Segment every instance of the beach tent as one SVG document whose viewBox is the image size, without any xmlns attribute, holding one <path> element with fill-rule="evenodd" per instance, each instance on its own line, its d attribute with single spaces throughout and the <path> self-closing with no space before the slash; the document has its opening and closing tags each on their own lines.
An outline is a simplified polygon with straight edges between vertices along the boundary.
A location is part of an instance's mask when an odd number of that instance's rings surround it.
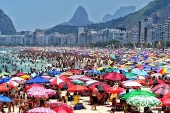
<svg viewBox="0 0 170 113">
<path fill-rule="evenodd" d="M 36 78 L 32 78 L 26 81 L 26 84 L 29 84 L 38 83 L 36 84 L 41 83 L 50 83 L 50 81 L 42 77 L 34 77 Z"/>
</svg>

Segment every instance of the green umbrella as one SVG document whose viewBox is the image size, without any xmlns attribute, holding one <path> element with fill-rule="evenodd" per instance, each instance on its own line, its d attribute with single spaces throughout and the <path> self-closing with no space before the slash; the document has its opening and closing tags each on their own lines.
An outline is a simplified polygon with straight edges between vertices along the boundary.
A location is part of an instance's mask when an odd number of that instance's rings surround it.
<svg viewBox="0 0 170 113">
<path fill-rule="evenodd" d="M 123 76 L 126 76 L 126 78 L 136 78 L 136 74 L 135 73 L 127 72 L 123 74 L 125 75 Z"/>
<path fill-rule="evenodd" d="M 74 83 L 81 85 L 85 84 L 84 83 L 83 81 L 78 80 L 74 80 Z"/>
<path fill-rule="evenodd" d="M 141 105 L 139 106 L 148 107 L 157 106 L 161 105 L 161 104 L 160 100 L 155 97 L 151 96 L 136 96 L 132 97 L 126 100 L 127 103 L 134 106 Z"/>
<path fill-rule="evenodd" d="M 0 76 L 9 75 L 11 73 L 3 72 L 1 74 L 0 72 Z"/>
<path fill-rule="evenodd" d="M 137 91 L 130 92 L 124 95 L 121 99 L 125 100 L 135 96 L 152 96 L 156 97 L 156 95 L 151 92 L 144 90 L 135 90 Z"/>
</svg>

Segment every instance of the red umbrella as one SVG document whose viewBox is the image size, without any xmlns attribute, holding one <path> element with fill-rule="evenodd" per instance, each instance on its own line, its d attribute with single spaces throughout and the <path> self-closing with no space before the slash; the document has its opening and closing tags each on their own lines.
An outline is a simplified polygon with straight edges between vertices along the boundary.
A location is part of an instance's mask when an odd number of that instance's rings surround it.
<svg viewBox="0 0 170 113">
<path fill-rule="evenodd" d="M 166 98 L 161 98 L 160 100 L 162 103 L 162 105 L 169 106 L 170 104 L 170 98 L 164 97 Z"/>
<path fill-rule="evenodd" d="M 77 92 L 75 91 L 79 92 L 86 91 L 89 89 L 87 87 L 79 85 L 74 85 L 76 86 L 73 86 L 67 89 L 67 91 L 72 92 Z"/>
<path fill-rule="evenodd" d="M 68 89 L 70 87 L 74 86 L 76 84 L 73 82 L 67 81 L 69 82 L 63 82 L 59 84 L 59 88 L 62 89 Z"/>
<path fill-rule="evenodd" d="M 170 92 L 166 94 L 163 96 L 166 97 L 170 98 Z"/>
<path fill-rule="evenodd" d="M 66 108 L 62 107 L 57 107 L 59 108 L 52 109 L 57 113 L 72 113 L 74 112 Z"/>
<path fill-rule="evenodd" d="M 0 92 L 8 92 L 9 90 L 9 88 L 2 86 L 0 86 Z"/>
<path fill-rule="evenodd" d="M 150 81 L 149 84 L 152 85 L 160 84 L 164 83 L 164 81 L 159 79 L 157 79 Z"/>
<path fill-rule="evenodd" d="M 78 75 L 82 73 L 80 70 L 71 70 L 69 71 L 75 74 L 79 74 Z"/>
<path fill-rule="evenodd" d="M 110 87 L 106 84 L 101 82 L 95 82 L 97 83 L 90 84 L 89 87 L 90 89 L 94 89 L 97 84 L 98 86 L 98 90 L 101 91 L 105 91 Z"/>
<path fill-rule="evenodd" d="M 63 80 L 64 81 L 68 81 L 70 79 L 66 76 L 60 76 L 59 78 Z"/>
<path fill-rule="evenodd" d="M 22 76 L 26 74 L 22 72 L 18 72 L 13 75 L 14 76 Z"/>
<path fill-rule="evenodd" d="M 9 88 L 12 88 L 17 87 L 11 82 L 6 82 L 2 84 L 0 84 L 0 88 L 1 86 L 5 87 L 9 86 Z"/>
<path fill-rule="evenodd" d="M 63 82 L 64 82 L 61 78 L 57 77 L 56 76 L 53 80 L 52 78 L 50 85 L 57 85 Z"/>
<path fill-rule="evenodd" d="M 151 91 L 154 90 L 155 90 L 166 85 L 167 85 L 169 84 L 161 83 L 163 84 L 159 84 L 152 88 Z"/>
<path fill-rule="evenodd" d="M 107 92 L 109 92 L 113 94 L 118 93 L 118 94 L 126 90 L 120 87 L 115 86 L 113 87 L 109 87 L 111 88 L 107 89 Z"/>
<path fill-rule="evenodd" d="M 111 80 L 115 81 L 126 80 L 126 77 L 119 73 L 113 72 L 109 72 L 111 73 L 104 74 L 102 77 L 107 80 Z"/>
</svg>

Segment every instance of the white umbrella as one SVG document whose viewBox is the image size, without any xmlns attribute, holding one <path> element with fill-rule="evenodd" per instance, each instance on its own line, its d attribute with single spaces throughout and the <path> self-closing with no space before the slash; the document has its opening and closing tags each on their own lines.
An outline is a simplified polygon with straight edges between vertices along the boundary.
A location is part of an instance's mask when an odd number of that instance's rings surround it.
<svg viewBox="0 0 170 113">
<path fill-rule="evenodd" d="M 86 82 L 85 82 L 87 86 L 93 83 L 100 82 L 96 80 L 91 80 Z"/>
<path fill-rule="evenodd" d="M 18 77 L 14 77 L 9 80 L 11 81 L 15 81 L 17 82 L 22 81 L 26 81 L 22 78 Z"/>
<path fill-rule="evenodd" d="M 162 74 L 158 73 L 151 74 L 151 77 L 155 77 L 153 76 L 157 77 L 155 78 L 162 77 Z"/>
<path fill-rule="evenodd" d="M 139 83 L 134 81 L 131 81 L 124 83 L 124 86 L 128 87 L 129 86 L 143 86 Z"/>
</svg>

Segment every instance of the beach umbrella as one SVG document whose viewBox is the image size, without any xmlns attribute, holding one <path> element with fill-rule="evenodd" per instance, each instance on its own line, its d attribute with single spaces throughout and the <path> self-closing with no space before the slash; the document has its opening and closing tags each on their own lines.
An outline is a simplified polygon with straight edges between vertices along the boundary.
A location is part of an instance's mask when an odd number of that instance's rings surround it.
<svg viewBox="0 0 170 113">
<path fill-rule="evenodd" d="M 13 75 L 14 76 L 22 76 L 26 74 L 22 72 L 18 72 Z"/>
<path fill-rule="evenodd" d="M 166 97 L 165 98 L 167 97 L 170 98 L 170 92 L 166 94 L 162 97 Z"/>
<path fill-rule="evenodd" d="M 164 83 L 164 81 L 159 79 L 156 79 L 149 82 L 150 85 L 155 85 Z"/>
<path fill-rule="evenodd" d="M 64 72 L 62 73 L 61 74 L 61 75 L 70 76 L 74 75 L 73 74 L 72 72 Z"/>
<path fill-rule="evenodd" d="M 113 93 L 111 94 L 115 94 L 115 93 L 119 94 L 125 90 L 126 89 L 124 89 L 120 87 L 114 86 L 109 88 L 108 87 L 107 92 Z"/>
<path fill-rule="evenodd" d="M 46 89 L 43 87 L 36 86 L 38 87 L 33 87 L 27 90 L 27 92 L 36 91 L 44 91 Z"/>
<path fill-rule="evenodd" d="M 137 75 L 134 73 L 130 72 L 126 72 L 125 74 L 124 72 L 124 76 L 128 79 L 137 79 Z"/>
<path fill-rule="evenodd" d="M 66 76 L 62 76 L 64 75 L 58 77 L 64 81 L 68 81 L 70 79 Z"/>
<path fill-rule="evenodd" d="M 72 80 L 77 79 L 85 75 L 75 75 L 68 77 L 68 78 Z"/>
<path fill-rule="evenodd" d="M 44 88 L 45 87 L 41 84 L 31 84 L 30 86 L 26 86 L 26 90 L 27 90 L 34 87 L 40 87 Z"/>
<path fill-rule="evenodd" d="M 48 94 L 42 90 L 40 91 L 33 90 L 28 92 L 27 93 L 28 98 L 29 97 L 40 98 L 48 98 Z"/>
<path fill-rule="evenodd" d="M 73 80 L 74 83 L 80 85 L 86 84 L 82 81 L 78 80 Z"/>
<path fill-rule="evenodd" d="M 98 82 L 100 81 L 94 80 L 90 80 L 84 83 L 87 85 L 87 86 L 94 83 Z"/>
<path fill-rule="evenodd" d="M 128 81 L 123 84 L 123 85 L 127 87 L 132 86 L 137 86 L 141 87 L 142 85 L 139 83 L 135 81 Z"/>
<path fill-rule="evenodd" d="M 56 91 L 51 89 L 45 89 L 44 92 L 46 93 L 50 96 L 52 96 L 56 94 Z"/>
<path fill-rule="evenodd" d="M 84 82 L 91 80 L 92 80 L 92 79 L 86 76 L 83 76 L 77 79 L 80 80 Z"/>
<path fill-rule="evenodd" d="M 28 75 L 19 76 L 25 80 L 29 79 L 31 77 Z"/>
<path fill-rule="evenodd" d="M 138 83 L 145 86 L 146 85 L 148 84 L 144 81 L 142 80 L 135 80 L 135 82 L 139 82 Z"/>
<path fill-rule="evenodd" d="M 78 75 L 82 73 L 82 71 L 81 70 L 77 70 L 73 69 L 74 70 L 70 70 L 71 73 L 78 74 Z"/>
<path fill-rule="evenodd" d="M 0 92 L 8 92 L 9 90 L 9 88 L 2 86 L 0 86 Z"/>
<path fill-rule="evenodd" d="M 144 90 L 134 90 L 136 91 L 132 91 L 124 95 L 121 99 L 125 100 L 135 96 L 152 96 L 156 97 L 156 95 L 151 92 Z"/>
<path fill-rule="evenodd" d="M 36 107 L 38 108 L 34 108 L 26 112 L 29 113 L 57 113 L 55 111 L 48 108 L 42 107 Z"/>
<path fill-rule="evenodd" d="M 72 92 L 81 92 L 84 91 L 82 92 L 87 91 L 89 90 L 87 87 L 79 85 L 74 85 L 76 86 L 73 86 L 67 89 L 67 91 Z"/>
<path fill-rule="evenodd" d="M 87 73 L 100 74 L 102 73 L 98 70 L 87 70 Z"/>
<path fill-rule="evenodd" d="M 58 85 L 63 82 L 65 82 L 63 80 L 58 77 L 56 77 L 50 80 L 50 85 Z"/>
<path fill-rule="evenodd" d="M 97 90 L 98 88 L 98 91 L 102 92 L 107 90 L 109 87 L 107 84 L 101 82 L 98 82 L 91 84 L 87 87 L 89 87 L 89 89 L 94 89 L 96 85 L 98 85 Z"/>
<path fill-rule="evenodd" d="M 40 76 L 46 79 L 50 80 L 52 77 L 48 76 Z"/>
<path fill-rule="evenodd" d="M 163 97 L 165 98 L 161 98 L 160 101 L 162 102 L 162 106 L 166 105 L 164 106 L 170 106 L 170 98 L 168 97 Z"/>
<path fill-rule="evenodd" d="M 22 78 L 18 77 L 13 77 L 9 80 L 12 81 L 19 82 L 22 81 L 26 81 Z"/>
<path fill-rule="evenodd" d="M 4 83 L 10 80 L 12 78 L 4 78 L 0 79 L 0 84 Z"/>
<path fill-rule="evenodd" d="M 50 83 L 50 81 L 42 77 L 35 77 L 33 78 L 32 78 L 26 81 L 26 84 L 36 84 L 34 83 L 38 84 L 41 83 L 39 84 L 44 83 Z"/>
<path fill-rule="evenodd" d="M 0 72 L 0 76 L 2 76 L 9 75 L 11 73 L 3 72 L 1 74 Z"/>
<path fill-rule="evenodd" d="M 152 92 L 156 94 L 164 95 L 170 92 L 170 85 L 164 85 L 164 86 L 156 88 L 151 89 Z"/>
<path fill-rule="evenodd" d="M 158 73 L 155 73 L 150 75 L 152 77 L 156 77 L 157 78 L 162 77 L 162 74 Z"/>
<path fill-rule="evenodd" d="M 57 113 L 72 113 L 74 112 L 66 108 L 62 107 L 57 107 L 59 108 L 52 109 Z"/>
<path fill-rule="evenodd" d="M 164 74 L 169 70 L 166 68 L 160 68 L 162 69 L 158 70 L 158 73 Z"/>
<path fill-rule="evenodd" d="M 70 105 L 66 103 L 60 102 L 47 102 L 46 104 L 49 108 L 50 106 L 50 109 L 58 108 L 59 107 L 63 107 L 68 109 L 72 111 L 73 109 L 74 108 Z"/>
<path fill-rule="evenodd" d="M 120 97 L 124 96 L 124 95 L 128 93 L 125 91 L 124 91 L 120 93 L 119 96 Z M 134 89 L 129 89 L 129 92 L 134 91 L 136 90 Z"/>
<path fill-rule="evenodd" d="M 127 99 L 126 102 L 131 105 L 136 106 L 141 105 L 139 106 L 148 107 L 157 106 L 161 105 L 161 101 L 155 97 L 151 96 L 145 96 L 142 95 L 138 96 L 134 96 L 130 98 Z"/>
<path fill-rule="evenodd" d="M 118 81 L 122 80 L 126 80 L 126 77 L 119 73 L 115 72 L 109 72 L 111 73 L 104 74 L 102 77 L 107 80 Z"/>
<path fill-rule="evenodd" d="M 61 89 L 68 89 L 70 87 L 74 86 L 76 84 L 74 82 L 66 81 L 68 82 L 64 82 L 60 83 L 58 87 Z"/>
<path fill-rule="evenodd" d="M 9 81 L 10 82 L 6 82 L 2 84 L 0 84 L 0 86 L 12 88 L 16 87 L 16 84 L 18 83 L 14 83 Z"/>
<path fill-rule="evenodd" d="M 1 95 L 0 96 L 0 102 L 13 102 L 13 100 L 9 97 Z"/>
</svg>

